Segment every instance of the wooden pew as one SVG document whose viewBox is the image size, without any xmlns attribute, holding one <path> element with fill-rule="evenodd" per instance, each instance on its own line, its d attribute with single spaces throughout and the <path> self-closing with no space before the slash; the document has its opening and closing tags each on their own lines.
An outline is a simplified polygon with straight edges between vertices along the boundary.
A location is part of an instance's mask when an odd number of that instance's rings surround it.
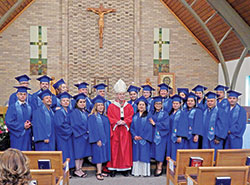
<svg viewBox="0 0 250 185">
<path fill-rule="evenodd" d="M 62 151 L 21 151 L 29 158 L 30 162 L 30 169 L 39 169 L 38 166 L 38 160 L 45 159 L 51 160 L 50 161 L 51 165 L 51 169 L 53 169 L 55 170 L 55 174 L 57 179 L 63 178 L 63 185 L 67 184 L 68 185 L 69 185 L 69 167 L 68 167 L 70 159 L 68 159 L 63 163 L 62 155 Z M 1 155 L 4 152 L 0 152 Z"/>
<path fill-rule="evenodd" d="M 38 169 L 32 169 L 30 170 L 31 174 L 32 180 L 36 180 L 37 184 L 40 185 L 60 185 L 60 183 L 63 179 L 61 176 L 60 180 L 59 178 L 56 184 L 56 178 L 55 169 L 49 169 L 45 170 L 44 168 L 44 170 Z"/>
<path fill-rule="evenodd" d="M 249 155 L 250 157 L 250 149 L 223 149 L 225 150 L 220 149 L 222 150 L 217 150 L 217 154 L 216 159 L 215 166 L 246 166 L 246 160 Z M 248 181 L 249 183 L 250 181 L 250 172 L 249 170 Z M 249 165 L 248 167 L 250 167 Z"/>
<path fill-rule="evenodd" d="M 229 167 L 199 167 L 198 169 L 198 173 L 197 180 L 192 178 L 189 174 L 187 174 L 185 175 L 187 179 L 189 185 L 215 185 L 216 179 L 216 177 L 231 177 L 231 185 L 245 185 L 247 184 L 248 168 L 249 167 L 231 167 L 227 166 Z"/>
<path fill-rule="evenodd" d="M 185 173 L 187 167 L 189 167 L 190 157 L 199 157 L 203 158 L 203 166 L 213 166 L 214 162 L 214 149 L 200 149 L 192 150 L 194 149 L 190 149 L 186 150 L 178 150 L 177 152 L 176 161 L 175 161 L 168 157 L 167 160 L 168 161 L 167 168 L 167 175 L 166 173 L 167 179 L 167 185 L 171 184 L 171 183 L 175 185 L 186 184 Z M 189 171 L 193 171 L 196 175 L 197 171 L 196 173 L 197 168 L 192 167 L 193 170 L 189 169 Z"/>
</svg>

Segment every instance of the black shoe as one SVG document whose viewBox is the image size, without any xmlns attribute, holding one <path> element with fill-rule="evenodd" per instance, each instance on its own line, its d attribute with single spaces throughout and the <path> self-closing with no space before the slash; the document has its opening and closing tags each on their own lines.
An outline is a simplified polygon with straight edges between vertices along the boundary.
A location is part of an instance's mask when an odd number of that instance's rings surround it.
<svg viewBox="0 0 250 185">
<path fill-rule="evenodd" d="M 129 175 L 128 171 L 123 171 L 122 174 L 123 176 L 128 177 Z"/>
<path fill-rule="evenodd" d="M 160 173 L 157 173 L 157 171 L 160 171 L 156 169 L 154 173 L 154 176 L 157 177 L 162 175 L 163 171 L 163 170 L 162 168 Z"/>
<path fill-rule="evenodd" d="M 115 177 L 116 175 L 116 171 L 110 171 L 110 177 Z"/>
</svg>

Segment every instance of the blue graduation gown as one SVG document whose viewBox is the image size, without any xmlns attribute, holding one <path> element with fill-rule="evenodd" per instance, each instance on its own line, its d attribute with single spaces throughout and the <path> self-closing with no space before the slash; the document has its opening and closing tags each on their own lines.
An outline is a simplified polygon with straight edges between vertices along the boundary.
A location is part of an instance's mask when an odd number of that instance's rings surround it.
<svg viewBox="0 0 250 185">
<path fill-rule="evenodd" d="M 107 117 L 98 113 L 97 115 L 93 114 L 89 116 L 88 120 L 89 136 L 89 142 L 91 143 L 92 151 L 92 163 L 96 164 L 99 163 L 104 163 L 108 161 L 110 161 L 111 157 L 110 138 L 110 125 L 109 121 Z M 102 146 L 100 148 L 97 144 L 97 143 L 99 140 L 102 142 Z"/>
<path fill-rule="evenodd" d="M 168 135 L 170 131 L 170 127 L 169 116 L 168 112 L 162 110 L 158 112 L 151 112 L 149 116 L 150 117 L 152 118 L 155 123 L 155 125 L 152 130 L 153 139 L 151 147 L 151 158 L 153 158 L 158 161 L 163 162 L 165 158 L 169 135 Z"/>
<path fill-rule="evenodd" d="M 41 88 L 40 90 L 32 94 L 32 98 L 31 103 L 32 109 L 35 110 L 43 104 L 42 100 L 39 98 L 38 93 L 39 95 L 42 91 Z"/>
<path fill-rule="evenodd" d="M 107 100 L 106 99 L 104 103 L 105 109 L 105 113 L 107 113 L 108 108 L 111 103 L 111 101 Z M 93 104 L 93 106 L 94 106 L 94 105 Z M 91 108 L 91 110 L 92 110 L 92 109 Z"/>
<path fill-rule="evenodd" d="M 220 103 L 218 99 L 217 102 L 217 106 L 222 109 L 226 111 L 227 113 L 228 109 L 229 111 L 230 105 L 228 101 L 228 99 L 224 98 Z"/>
<path fill-rule="evenodd" d="M 63 161 L 66 161 L 66 158 L 70 158 L 70 160 L 69 167 L 72 168 L 75 166 L 75 160 L 73 146 L 73 133 L 72 128 L 69 121 L 69 113 L 64 110 L 66 109 L 62 108 L 58 110 L 57 110 L 54 116 L 55 129 L 56 137 L 56 143 L 57 149 L 58 151 L 62 151 L 63 155 Z"/>
<path fill-rule="evenodd" d="M 14 93 L 13 93 L 10 95 L 8 104 L 9 106 L 16 103 L 18 99 L 17 94 L 17 92 L 16 92 Z M 32 95 L 28 93 L 26 100 L 26 101 L 29 105 L 30 103 L 31 105 Z"/>
<path fill-rule="evenodd" d="M 187 140 L 186 149 L 198 149 L 198 146 L 199 142 L 193 142 L 193 140 L 195 135 L 199 135 L 199 139 L 200 139 L 203 133 L 202 131 L 203 125 L 203 112 L 198 108 L 194 108 L 190 110 L 186 109 L 185 110 L 187 114 L 188 118 L 188 135 Z"/>
<path fill-rule="evenodd" d="M 137 111 L 137 104 L 134 103 L 134 101 L 130 100 L 129 99 L 128 103 L 131 104 L 134 110 L 134 113 L 138 112 Z"/>
<path fill-rule="evenodd" d="M 148 101 L 147 110 L 149 112 L 151 112 L 154 108 L 153 102 L 153 98 L 150 97 L 146 100 Z"/>
<path fill-rule="evenodd" d="M 51 109 L 49 110 L 46 108 L 44 104 L 41 106 L 33 112 L 33 117 L 32 115 L 33 121 L 32 120 L 33 128 L 33 133 L 35 145 L 35 150 L 38 151 L 55 151 L 55 138 L 54 121 L 53 119 L 54 115 L 53 111 Z M 49 139 L 49 143 L 46 143 L 43 141 L 47 139 Z"/>
<path fill-rule="evenodd" d="M 32 116 L 32 109 L 30 105 L 29 104 L 21 105 L 20 105 L 19 101 L 14 102 L 16 103 L 10 105 L 8 108 L 5 119 L 6 123 L 6 125 L 8 128 L 10 136 L 10 144 L 11 148 L 15 148 L 24 151 L 30 151 L 31 149 L 32 138 L 31 131 L 31 126 L 28 130 L 24 128 L 24 123 L 28 120 L 32 122 L 31 118 Z"/>
<path fill-rule="evenodd" d="M 228 120 L 226 112 L 222 109 L 216 106 L 210 110 L 209 108 L 206 109 L 203 114 L 203 148 L 205 149 L 214 148 L 215 150 L 224 148 L 223 147 L 223 140 L 227 137 L 228 127 Z M 215 144 L 213 139 L 217 139 L 221 141 L 220 142 L 219 144 Z"/>
<path fill-rule="evenodd" d="M 242 107 L 237 103 L 233 108 L 231 111 L 229 106 L 228 109 L 229 121 L 228 119 L 229 127 L 229 131 L 232 133 L 230 134 L 229 134 L 226 140 L 225 148 L 228 149 L 241 149 L 242 147 L 242 138 L 246 128 L 246 112 L 244 108 Z"/>
<path fill-rule="evenodd" d="M 167 156 L 169 156 L 174 160 L 176 160 L 176 156 L 178 148 L 179 149 L 185 149 L 186 139 L 188 136 L 188 117 L 186 112 L 180 109 L 176 112 L 171 114 L 170 117 L 170 125 L 171 131 L 169 149 L 170 152 L 167 152 Z M 177 143 L 177 139 L 178 137 L 182 137 L 182 141 L 179 143 Z"/>
<path fill-rule="evenodd" d="M 164 98 L 163 101 L 163 107 L 164 111 L 168 112 L 169 114 L 172 109 L 172 99 L 170 98 Z"/>
<path fill-rule="evenodd" d="M 204 112 L 207 107 L 207 103 L 206 103 L 206 100 L 203 99 L 203 100 L 200 101 L 200 103 L 197 104 L 197 107 L 200 108 Z M 204 101 L 205 101 L 205 102 Z M 203 103 L 204 102 L 204 103 Z"/>
<path fill-rule="evenodd" d="M 130 127 L 130 131 L 132 136 L 133 144 L 133 161 L 137 162 L 138 161 L 144 162 L 146 163 L 150 163 L 150 145 L 152 141 L 152 126 L 150 122 L 149 121 L 147 116 L 143 117 L 140 117 L 139 113 L 136 113 L 133 117 L 132 122 Z M 142 140 L 134 140 L 135 135 L 136 136 L 139 136 L 143 138 Z"/>
<path fill-rule="evenodd" d="M 70 114 L 69 116 L 70 122 L 73 132 L 73 146 L 75 155 L 75 159 L 81 159 L 85 157 L 91 156 L 92 154 L 91 150 L 91 146 L 89 142 L 89 138 L 88 121 L 87 123 L 88 117 L 88 113 L 86 112 L 84 112 L 77 108 L 75 108 Z"/>
</svg>

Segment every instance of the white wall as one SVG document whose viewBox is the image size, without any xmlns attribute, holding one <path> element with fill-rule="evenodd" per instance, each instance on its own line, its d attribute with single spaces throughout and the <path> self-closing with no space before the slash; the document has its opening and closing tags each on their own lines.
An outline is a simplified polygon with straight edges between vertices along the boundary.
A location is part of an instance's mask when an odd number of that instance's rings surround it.
<svg viewBox="0 0 250 185">
<path fill-rule="evenodd" d="M 236 86 L 235 90 L 241 93 L 243 93 L 242 94 L 239 99 L 239 104 L 245 106 L 247 105 L 246 101 L 246 97 L 247 95 L 250 99 L 250 91 L 249 86 L 247 90 L 246 81 L 247 77 L 250 76 L 250 57 L 246 58 L 245 58 L 240 70 L 236 84 Z M 230 82 L 232 81 L 232 77 L 237 64 L 238 60 L 234 60 L 232 61 L 226 62 L 226 64 L 229 74 Z M 218 79 L 218 83 L 222 85 L 225 84 L 223 72 L 221 66 L 221 64 L 219 64 L 219 71 L 218 75 L 219 75 Z M 250 106 L 249 104 L 248 106 Z"/>
</svg>

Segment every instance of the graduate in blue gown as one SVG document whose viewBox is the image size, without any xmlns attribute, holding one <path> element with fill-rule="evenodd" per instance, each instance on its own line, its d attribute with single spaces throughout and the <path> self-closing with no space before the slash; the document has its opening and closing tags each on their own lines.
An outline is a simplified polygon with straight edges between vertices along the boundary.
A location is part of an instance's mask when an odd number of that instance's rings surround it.
<svg viewBox="0 0 250 185">
<path fill-rule="evenodd" d="M 188 136 L 188 117 L 186 112 L 182 110 L 181 109 L 181 105 L 182 99 L 179 95 L 175 95 L 171 97 L 173 106 L 172 110 L 170 113 L 170 127 L 171 129 L 169 149 L 170 152 L 167 152 L 167 156 L 169 156 L 174 160 L 176 160 L 176 156 L 178 148 L 179 149 L 185 149 L 186 145 L 186 139 Z"/>
<path fill-rule="evenodd" d="M 128 93 L 129 91 L 130 100 L 127 102 L 133 106 L 134 112 L 135 114 L 137 111 L 137 104 L 135 102 L 138 98 L 138 94 L 141 88 L 139 87 L 135 87 L 137 86 L 130 85 L 127 91 Z"/>
<path fill-rule="evenodd" d="M 43 104 L 41 99 L 39 98 L 38 94 L 39 94 L 43 91 L 47 89 L 49 89 L 50 82 L 52 79 L 46 75 L 44 75 L 36 79 L 40 82 L 40 89 L 36 92 L 32 94 L 31 106 L 32 106 L 33 111 L 35 110 Z"/>
<path fill-rule="evenodd" d="M 212 92 L 208 92 L 205 96 L 207 97 L 207 107 L 204 112 L 203 115 L 203 148 L 206 149 L 214 148 L 216 154 L 217 149 L 223 149 L 223 143 L 227 136 L 228 126 L 228 120 L 226 112 L 222 109 L 217 106 L 216 103 L 217 99 L 216 101 L 218 95 Z"/>
<path fill-rule="evenodd" d="M 196 106 L 197 103 L 199 98 L 198 96 L 191 92 L 187 95 L 187 108 L 183 111 L 186 111 L 188 118 L 188 134 L 186 148 L 189 149 L 198 149 L 199 145 L 199 140 L 202 136 L 203 132 L 202 133 L 203 125 L 203 112 L 198 108 Z"/>
<path fill-rule="evenodd" d="M 86 105 L 85 109 L 89 114 L 91 111 L 93 106 L 92 103 L 91 99 L 88 96 L 88 87 L 87 87 L 89 84 L 85 82 L 83 82 L 81 83 L 73 85 L 76 86 L 78 89 L 78 94 L 83 93 L 86 95 L 85 101 L 86 99 Z M 72 106 L 74 109 L 76 102 L 73 98 L 72 102 Z"/>
<path fill-rule="evenodd" d="M 54 117 L 55 128 L 56 138 L 56 143 L 57 149 L 58 151 L 62 151 L 63 157 L 63 161 L 66 161 L 67 158 L 70 158 L 69 168 L 71 168 L 75 167 L 75 159 L 73 145 L 73 132 L 72 127 L 69 121 L 69 110 L 70 98 L 72 97 L 69 93 L 65 92 L 62 93 L 58 95 L 58 97 L 60 99 L 60 103 L 62 107 L 62 108 L 56 111 Z"/>
<path fill-rule="evenodd" d="M 89 142 L 91 143 L 92 151 L 92 163 L 96 164 L 97 166 L 97 170 L 96 177 L 99 181 L 104 179 L 104 175 L 102 172 L 102 163 L 106 163 L 106 162 L 110 161 L 111 157 L 110 138 L 110 126 L 109 119 L 104 114 L 105 108 L 104 104 L 105 100 L 102 96 L 98 95 L 92 101 L 94 105 L 94 106 L 90 115 L 89 116 L 88 120 L 89 136 Z"/>
<path fill-rule="evenodd" d="M 189 89 L 187 88 L 177 88 L 178 94 L 182 99 L 182 106 L 181 104 L 182 110 L 188 109 L 187 108 L 187 102 L 186 104 L 187 100 L 187 96 L 189 93 Z"/>
<path fill-rule="evenodd" d="M 170 130 L 170 126 L 169 113 L 163 110 L 163 104 L 162 102 L 163 100 L 161 96 L 156 96 L 158 97 L 154 97 L 151 106 L 154 106 L 154 109 L 150 112 L 149 116 L 149 120 L 153 127 L 152 131 L 153 139 L 151 147 L 151 158 L 154 158 L 157 162 L 157 167 L 154 174 L 155 176 L 159 176 L 162 175 L 162 165 L 164 161 L 166 155 L 166 151 L 169 137 Z"/>
<path fill-rule="evenodd" d="M 159 97 L 160 95 L 163 99 L 163 107 L 164 111 L 168 112 L 169 114 L 172 109 L 172 100 L 169 96 L 169 92 L 172 88 L 164 83 L 161 84 L 159 84 L 158 87 L 160 88 L 159 93 Z"/>
<path fill-rule="evenodd" d="M 14 78 L 19 82 L 19 85 L 22 86 L 28 87 L 29 85 L 29 80 L 31 80 L 28 76 L 24 74 L 25 75 L 18 76 Z M 15 104 L 18 99 L 17 94 L 17 92 L 15 92 L 11 94 L 9 98 L 8 104 L 9 106 L 13 104 Z M 25 102 L 26 100 L 26 103 L 30 105 L 31 103 L 32 95 L 28 93 Z"/>
<path fill-rule="evenodd" d="M 87 123 L 88 117 L 88 113 L 86 109 L 87 99 L 86 101 L 87 96 L 83 93 L 81 93 L 73 97 L 74 98 L 76 103 L 75 107 L 72 111 L 69 116 L 70 122 L 73 132 L 73 145 L 75 157 L 75 165 L 76 169 L 74 173 L 78 176 L 81 177 L 86 177 L 87 175 L 86 173 L 82 171 L 82 165 L 84 161 L 83 157 L 84 158 L 92 155 L 91 150 L 91 146 L 89 142 L 89 138 L 88 121 Z"/>
<path fill-rule="evenodd" d="M 31 149 L 32 137 L 32 123 L 31 125 L 32 117 L 32 110 L 31 105 L 27 104 L 26 99 L 28 94 L 27 90 L 30 90 L 30 88 L 24 86 L 20 86 L 18 87 L 14 87 L 17 88 L 17 93 L 16 95 L 18 99 L 15 103 L 10 105 L 8 108 L 5 119 L 6 123 L 7 128 L 8 127 L 10 138 L 10 144 L 11 148 L 15 148 L 24 151 L 30 151 Z"/>
<path fill-rule="evenodd" d="M 227 94 L 225 92 L 230 88 L 222 85 L 218 85 L 214 90 L 217 92 L 215 93 L 219 95 L 217 99 L 217 105 L 218 107 L 223 109 L 227 112 L 229 110 L 228 107 L 230 107 L 229 103 L 227 98 L 225 98 L 225 94 Z"/>
<path fill-rule="evenodd" d="M 150 112 L 153 108 L 152 109 L 151 104 L 153 100 L 151 96 L 152 96 L 152 91 L 155 91 L 155 89 L 149 85 L 142 85 L 141 87 L 143 88 L 142 93 L 142 95 L 146 98 L 148 102 L 147 111 Z"/>
<path fill-rule="evenodd" d="M 245 109 L 238 104 L 238 98 L 241 94 L 241 93 L 231 90 L 229 91 L 228 92 L 228 99 L 230 106 L 227 111 L 229 119 L 228 120 L 229 126 L 228 131 L 228 135 L 226 139 L 225 149 L 241 149 L 242 147 L 242 138 L 244 133 L 246 129 L 246 113 Z"/>
<path fill-rule="evenodd" d="M 53 84 L 54 89 L 56 90 L 56 96 L 53 96 L 52 97 L 52 103 L 51 107 L 54 112 L 56 112 L 56 110 L 58 110 L 62 108 L 61 104 L 60 103 L 60 99 L 57 97 L 58 96 L 59 95 L 64 92 L 68 92 L 68 88 L 64 80 L 62 79 L 58 80 L 55 84 Z M 73 101 L 75 100 L 70 100 L 70 103 L 68 108 L 70 113 L 73 108 L 72 101 Z"/>
<path fill-rule="evenodd" d="M 55 140 L 54 119 L 54 113 L 50 107 L 52 103 L 52 94 L 48 89 L 43 91 L 38 95 L 41 99 L 43 103 L 43 105 L 42 105 L 34 111 L 32 116 L 33 120 L 32 119 L 33 129 L 33 133 L 35 145 L 35 150 L 38 151 L 55 151 Z"/>
<path fill-rule="evenodd" d="M 150 157 L 151 159 L 150 153 L 151 148 L 150 146 L 153 138 L 152 137 L 152 126 L 150 122 L 149 121 L 147 109 L 147 99 L 142 96 L 133 103 L 137 104 L 138 108 L 137 112 L 134 114 L 131 125 L 130 130 L 132 136 L 133 146 L 133 162 L 132 175 L 137 176 L 150 176 Z"/>
<path fill-rule="evenodd" d="M 198 100 L 197 107 L 201 109 L 203 112 L 207 107 L 206 100 L 204 96 L 204 92 L 207 88 L 207 87 L 200 85 L 198 85 L 192 89 L 195 93 L 195 94 L 201 98 Z"/>
<path fill-rule="evenodd" d="M 105 112 L 104 112 L 106 115 L 109 106 L 111 103 L 112 102 L 108 100 L 107 101 L 106 96 L 107 91 L 106 93 L 106 87 L 109 87 L 105 84 L 102 83 L 98 84 L 92 87 L 96 89 L 96 94 L 102 96 L 105 100 L 104 104 L 105 108 Z"/>
</svg>

